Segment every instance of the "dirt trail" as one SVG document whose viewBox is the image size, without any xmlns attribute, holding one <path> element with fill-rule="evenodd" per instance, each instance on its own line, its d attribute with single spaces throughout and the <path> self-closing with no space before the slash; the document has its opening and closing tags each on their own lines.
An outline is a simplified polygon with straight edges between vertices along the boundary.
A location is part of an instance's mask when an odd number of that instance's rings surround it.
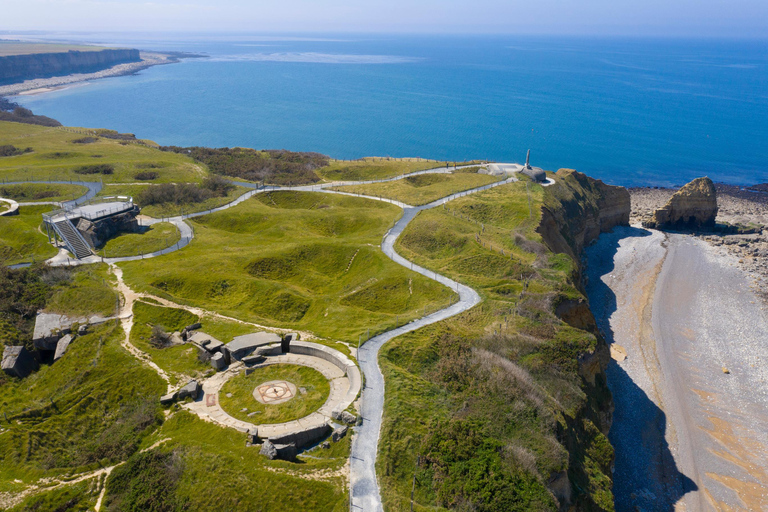
<svg viewBox="0 0 768 512">
<path fill-rule="evenodd" d="M 748 285 L 747 277 L 736 266 L 736 262 L 695 237 L 634 228 L 618 228 L 587 250 L 588 272 L 587 290 L 598 324 L 609 342 L 620 344 L 628 356 L 609 365 L 608 376 L 616 407 L 610 438 L 616 449 L 614 492 L 617 511 L 652 510 L 768 510 L 768 420 L 766 413 L 768 390 L 765 349 L 768 338 L 768 319 Z"/>
</svg>

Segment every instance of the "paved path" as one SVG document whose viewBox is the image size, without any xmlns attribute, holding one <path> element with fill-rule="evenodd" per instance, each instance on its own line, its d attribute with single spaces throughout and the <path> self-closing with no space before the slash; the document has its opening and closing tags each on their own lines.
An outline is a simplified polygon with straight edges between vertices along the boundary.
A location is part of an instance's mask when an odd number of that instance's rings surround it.
<svg viewBox="0 0 768 512">
<path fill-rule="evenodd" d="M 628 357 L 610 364 L 607 373 L 615 404 L 613 425 L 609 436 L 616 453 L 614 488 L 616 511 L 649 510 L 768 510 L 768 339 L 768 316 L 732 257 L 692 236 L 628 227 L 601 236 L 595 245 L 587 249 L 589 283 L 587 289 L 596 318 L 608 341 L 622 346 Z"/>
</svg>

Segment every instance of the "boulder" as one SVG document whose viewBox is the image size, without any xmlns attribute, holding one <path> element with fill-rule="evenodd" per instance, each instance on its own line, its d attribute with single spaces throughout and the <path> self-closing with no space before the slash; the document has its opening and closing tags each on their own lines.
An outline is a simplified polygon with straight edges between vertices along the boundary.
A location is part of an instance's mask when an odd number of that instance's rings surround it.
<svg viewBox="0 0 768 512">
<path fill-rule="evenodd" d="M 22 346 L 6 346 L 3 353 L 1 367 L 7 374 L 21 378 L 23 378 L 39 368 L 37 361 L 32 353 Z"/>
<path fill-rule="evenodd" d="M 178 396 L 178 391 L 174 391 L 174 392 L 161 396 L 160 401 L 161 405 L 169 405 L 175 402 Z"/>
<path fill-rule="evenodd" d="M 87 324 L 83 324 L 78 327 L 78 329 L 77 334 L 81 336 L 87 334 L 87 330 L 88 328 Z"/>
<path fill-rule="evenodd" d="M 178 391 L 178 399 L 182 400 L 188 397 L 192 398 L 194 401 L 198 398 L 200 387 L 199 383 L 195 380 L 192 380 L 183 387 Z"/>
<path fill-rule="evenodd" d="M 335 443 L 336 442 L 340 441 L 346 434 L 348 430 L 348 426 L 346 424 L 335 429 L 334 430 L 332 434 L 332 439 Z"/>
<path fill-rule="evenodd" d="M 269 460 L 280 459 L 288 461 L 293 461 L 296 459 L 297 451 L 295 444 L 292 443 L 288 444 L 276 444 L 268 440 L 265 440 L 260 450 L 260 454 L 265 455 Z"/>
<path fill-rule="evenodd" d="M 73 339 L 73 337 L 71 334 L 67 334 L 60 339 L 57 343 L 55 352 L 54 357 L 54 362 L 59 360 L 65 353 L 69 345 Z"/>
<path fill-rule="evenodd" d="M 652 219 L 643 223 L 644 227 L 657 228 L 697 229 L 701 228 L 714 227 L 718 210 L 716 189 L 712 181 L 706 177 L 694 179 L 684 186 L 673 195 L 664 207 L 657 209 L 654 213 Z"/>
<path fill-rule="evenodd" d="M 347 411 L 342 411 L 339 420 L 349 425 L 354 425 L 357 421 L 357 416 L 352 414 Z"/>
<path fill-rule="evenodd" d="M 227 366 L 225 358 L 223 354 L 219 352 L 212 355 L 210 361 L 212 367 L 218 371 L 224 370 Z"/>
</svg>

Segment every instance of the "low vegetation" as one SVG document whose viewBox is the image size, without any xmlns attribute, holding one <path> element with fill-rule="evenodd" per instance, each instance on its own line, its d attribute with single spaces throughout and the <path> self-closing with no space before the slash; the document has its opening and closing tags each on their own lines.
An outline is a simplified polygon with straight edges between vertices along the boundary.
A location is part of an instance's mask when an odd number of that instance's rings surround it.
<svg viewBox="0 0 768 512">
<path fill-rule="evenodd" d="M 136 199 L 140 205 L 145 206 L 169 204 L 182 205 L 194 203 L 201 203 L 214 197 L 225 197 L 236 187 L 228 181 L 218 176 L 212 176 L 204 180 L 200 185 L 188 183 L 179 184 L 171 183 L 148 187 L 144 187 Z"/>
<path fill-rule="evenodd" d="M 99 174 L 106 175 L 110 175 L 114 173 L 114 166 L 110 164 L 93 164 L 89 165 L 80 166 L 73 171 L 78 174 L 87 175 Z"/>
<path fill-rule="evenodd" d="M 49 117 L 33 114 L 30 110 L 22 107 L 15 103 L 0 97 L 0 121 L 13 122 L 17 123 L 37 125 L 51 127 L 61 126 L 61 123 Z"/>
<path fill-rule="evenodd" d="M 227 413 L 240 420 L 256 424 L 268 424 L 281 423 L 298 419 L 308 415 L 320 408 L 328 397 L 330 390 L 329 381 L 318 371 L 312 368 L 302 366 L 279 364 L 255 369 L 250 375 L 237 375 L 226 382 L 219 393 L 220 404 Z M 288 381 L 297 387 L 296 396 L 284 403 L 274 404 L 262 404 L 255 399 L 253 394 L 257 386 L 270 381 Z"/>
<path fill-rule="evenodd" d="M 333 189 L 346 192 L 392 199 L 414 206 L 422 205 L 458 192 L 475 188 L 498 181 L 498 177 L 485 174 L 455 173 L 457 174 L 422 174 L 408 177 L 400 180 L 362 185 L 354 185 L 337 187 Z"/>
<path fill-rule="evenodd" d="M 0 157 L 7 157 L 20 155 L 26 153 L 33 151 L 31 147 L 27 147 L 23 149 L 16 147 L 12 145 L 0 145 Z"/>
<path fill-rule="evenodd" d="M 265 150 L 261 151 L 245 148 L 213 148 L 197 147 L 185 148 L 173 146 L 161 147 L 165 151 L 186 154 L 198 161 L 204 163 L 212 172 L 244 180 L 262 182 L 279 185 L 297 185 L 318 182 L 319 178 L 314 171 L 319 168 L 328 164 L 328 157 L 317 153 L 310 153 L 294 152 L 283 150 Z"/>
</svg>

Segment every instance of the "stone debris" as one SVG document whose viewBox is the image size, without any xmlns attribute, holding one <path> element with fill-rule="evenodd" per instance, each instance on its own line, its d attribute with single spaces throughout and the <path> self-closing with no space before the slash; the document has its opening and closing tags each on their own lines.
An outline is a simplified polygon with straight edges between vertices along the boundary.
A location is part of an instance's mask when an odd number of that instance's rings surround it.
<svg viewBox="0 0 768 512">
<path fill-rule="evenodd" d="M 194 401 L 198 398 L 200 387 L 199 383 L 195 380 L 192 380 L 179 390 L 178 395 L 178 399 L 182 400 L 188 397 L 192 398 Z"/>
<path fill-rule="evenodd" d="M 210 361 L 211 365 L 215 370 L 219 371 L 224 370 L 227 366 L 224 355 L 218 351 L 211 357 Z"/>
<path fill-rule="evenodd" d="M 22 346 L 6 346 L 3 353 L 1 368 L 8 374 L 20 378 L 24 378 L 34 371 L 40 368 L 34 355 Z"/>
<path fill-rule="evenodd" d="M 357 416 L 347 411 L 343 411 L 340 415 L 339 419 L 343 422 L 349 425 L 354 425 L 357 421 Z"/>
<path fill-rule="evenodd" d="M 297 451 L 296 445 L 292 443 L 286 444 L 276 444 L 269 440 L 265 440 L 260 450 L 260 454 L 265 455 L 269 460 L 279 459 L 289 461 L 293 461 L 296 459 Z"/>
<path fill-rule="evenodd" d="M 60 339 L 57 343 L 54 356 L 54 362 L 59 360 L 63 356 L 67 350 L 69 345 L 73 341 L 74 337 L 70 334 L 67 334 Z"/>
<path fill-rule="evenodd" d="M 161 405 L 169 405 L 173 403 L 177 400 L 178 395 L 178 391 L 174 391 L 174 392 L 161 396 L 160 401 Z"/>
<path fill-rule="evenodd" d="M 332 433 L 332 439 L 335 443 L 339 441 L 345 436 L 349 428 L 346 424 L 335 429 Z"/>
</svg>

